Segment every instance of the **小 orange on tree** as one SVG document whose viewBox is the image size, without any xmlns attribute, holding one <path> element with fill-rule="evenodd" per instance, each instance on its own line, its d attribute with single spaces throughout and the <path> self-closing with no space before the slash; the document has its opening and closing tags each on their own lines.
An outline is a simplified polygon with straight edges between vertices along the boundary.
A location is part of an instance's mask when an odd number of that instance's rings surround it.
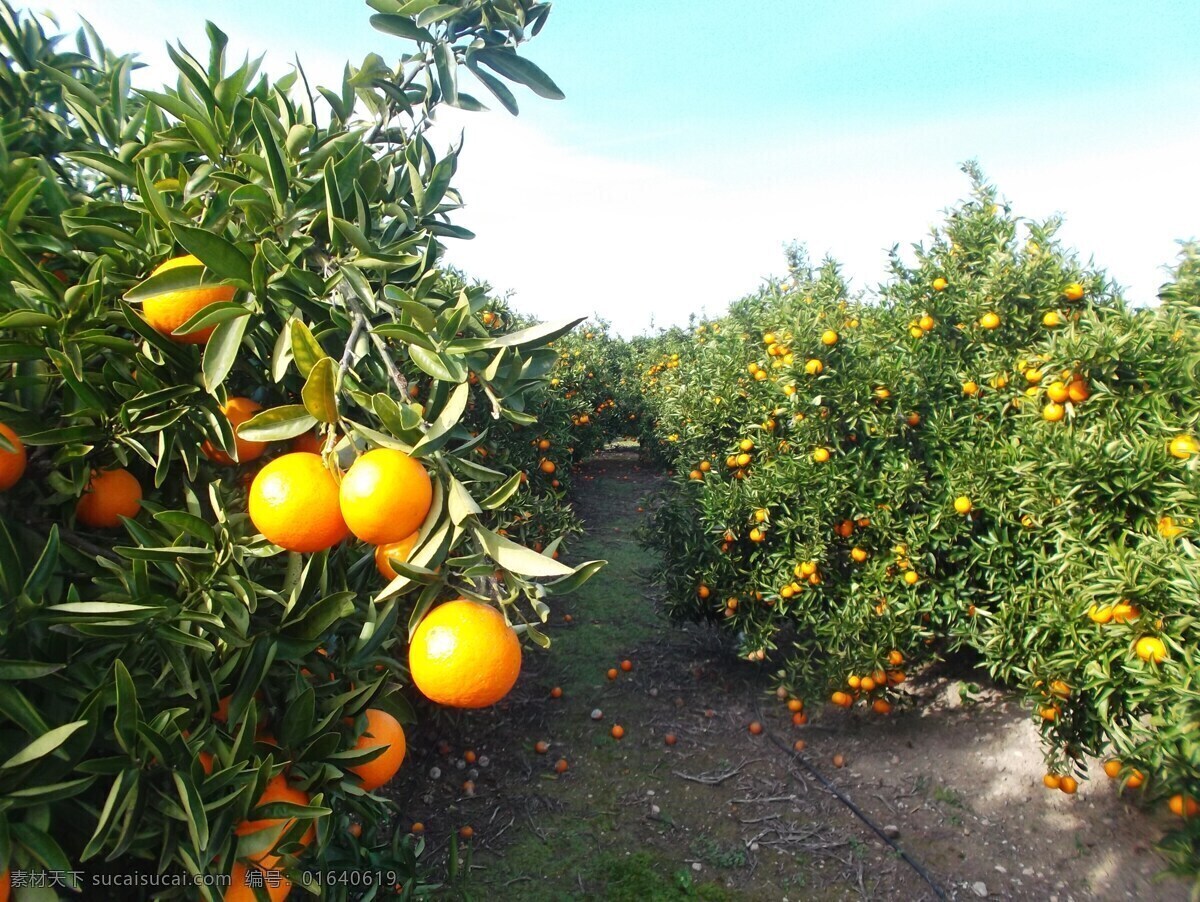
<svg viewBox="0 0 1200 902">
<path fill-rule="evenodd" d="M 490 706 L 505 696 L 515 683 L 521 669 L 521 646 L 516 633 L 495 607 L 465 599 L 456 599 L 433 608 L 418 625 L 409 648 L 409 666 L 413 683 L 430 700 L 449 707 L 478 708 Z"/>
<path fill-rule="evenodd" d="M 407 562 L 419 535 L 419 531 L 401 540 L 377 546 L 374 553 L 374 558 L 377 570 L 385 579 L 394 580 L 398 575 L 392 564 L 393 561 Z"/>
<path fill-rule="evenodd" d="M 354 749 L 361 751 L 384 746 L 384 751 L 377 757 L 367 762 L 349 767 L 349 771 L 358 777 L 362 789 L 372 791 L 381 787 L 390 781 L 399 770 L 406 753 L 406 739 L 402 727 L 393 715 L 381 709 L 371 708 L 366 711 L 367 727 L 355 742 Z"/>
<path fill-rule="evenodd" d="M 252 524 L 269 541 L 289 551 L 305 553 L 320 551 L 338 544 L 350 534 L 341 512 L 338 485 L 332 473 L 326 468 L 320 455 L 304 452 L 291 452 L 275 459 L 261 469 L 252 482 L 248 497 L 248 511 Z"/>
<path fill-rule="evenodd" d="M 119 468 L 110 470 L 93 470 L 91 478 L 76 507 L 76 517 L 79 523 L 90 528 L 114 528 L 120 525 L 120 517 L 135 518 L 140 510 L 142 495 L 141 485 L 135 477 L 125 469 Z"/>
<path fill-rule="evenodd" d="M 231 301 L 236 293 L 232 286 L 213 285 L 169 292 L 146 298 L 142 305 L 144 318 L 151 327 L 179 343 L 192 344 L 205 344 L 216 327 L 212 326 L 180 336 L 172 333 L 208 305 Z M 194 255 L 185 255 L 165 261 L 151 273 L 155 275 L 183 266 L 200 265 L 200 261 Z"/>
<path fill-rule="evenodd" d="M 24 473 L 27 463 L 27 454 L 24 446 L 15 431 L 5 424 L 0 423 L 0 432 L 13 446 L 15 450 L 9 451 L 0 446 L 0 491 L 6 491 L 18 482 Z"/>
<path fill-rule="evenodd" d="M 254 441 L 241 438 L 236 435 L 237 427 L 249 420 L 262 409 L 261 405 L 251 399 L 243 397 L 230 397 L 221 410 L 234 428 L 235 436 L 236 460 L 211 442 L 206 440 L 201 447 L 202 452 L 212 461 L 225 465 L 230 466 L 255 460 L 263 454 L 268 446 L 268 442 Z"/>
<path fill-rule="evenodd" d="M 354 461 L 342 480 L 339 494 L 341 514 L 351 532 L 359 539 L 373 545 L 381 545 L 406 539 L 420 528 L 432 504 L 432 481 L 420 462 L 398 449 L 378 448 L 367 452 Z"/>
</svg>

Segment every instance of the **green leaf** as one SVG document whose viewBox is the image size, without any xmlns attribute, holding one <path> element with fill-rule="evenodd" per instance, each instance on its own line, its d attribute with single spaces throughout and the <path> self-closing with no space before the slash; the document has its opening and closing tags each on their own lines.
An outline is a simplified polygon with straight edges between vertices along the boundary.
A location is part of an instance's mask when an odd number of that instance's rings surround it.
<svg viewBox="0 0 1200 902">
<path fill-rule="evenodd" d="M 488 66 L 505 78 L 525 85 L 540 96 L 554 100 L 560 100 L 566 98 L 563 93 L 548 75 L 532 62 L 507 49 L 489 49 L 476 52 L 473 58 Z"/>
<path fill-rule="evenodd" d="M 511 541 L 483 527 L 476 525 L 472 530 L 489 556 L 501 567 L 523 576 L 538 577 L 569 576 L 574 572 L 570 567 Z"/>
<path fill-rule="evenodd" d="M 337 365 L 331 357 L 322 357 L 313 367 L 301 392 L 304 405 L 311 415 L 321 422 L 328 423 L 336 422 L 338 418 L 337 395 L 336 389 Z"/>
<path fill-rule="evenodd" d="M 79 151 L 63 153 L 63 156 L 87 167 L 102 173 L 112 179 L 114 183 L 132 186 L 136 184 L 136 172 L 132 166 L 116 157 L 101 153 Z"/>
<path fill-rule="evenodd" d="M 511 115 L 519 115 L 519 107 L 514 94 L 503 82 L 492 75 L 483 71 L 477 66 L 472 66 L 471 69 L 473 73 L 481 82 L 497 99 Z"/>
<path fill-rule="evenodd" d="M 282 627 L 283 631 L 295 638 L 313 640 L 320 638 L 337 621 L 349 616 L 354 612 L 354 602 L 355 592 L 343 591 L 328 596 L 306 607 L 298 616 L 283 622 Z"/>
<path fill-rule="evenodd" d="M 220 323 L 213 332 L 207 343 L 203 354 L 202 369 L 206 388 L 211 394 L 222 384 L 236 360 L 246 328 L 249 322 L 249 310 L 241 315 Z"/>
<path fill-rule="evenodd" d="M 173 223 L 170 227 L 172 235 L 183 248 L 196 257 L 213 273 L 225 279 L 235 280 L 242 283 L 242 287 L 249 287 L 251 280 L 251 260 L 231 242 L 221 236 L 207 230 Z"/>
<path fill-rule="evenodd" d="M 292 355 L 301 376 L 307 379 L 312 369 L 319 360 L 326 356 L 323 350 L 307 326 L 298 319 L 292 319 L 290 326 Z"/>
<path fill-rule="evenodd" d="M 438 77 L 438 84 L 447 103 L 451 106 L 458 106 L 457 65 L 454 48 L 445 42 L 440 42 L 434 46 L 433 54 Z M 436 202 L 432 203 L 427 200 L 424 209 L 419 215 L 424 216 L 432 209 L 436 207 Z M 421 24 L 425 24 L 422 20 L 425 14 L 417 20 Z M 452 16 L 456 10 L 450 7 Z"/>
<path fill-rule="evenodd" d="M 369 21 L 374 28 L 382 32 L 422 43 L 433 43 L 434 39 L 431 33 L 417 25 L 409 19 L 398 15 L 379 14 L 371 16 Z"/>
<path fill-rule="evenodd" d="M 278 212 L 282 213 L 282 204 L 288 199 L 289 189 L 288 170 L 282 149 L 271 126 L 268 112 L 263 104 L 256 98 L 252 102 L 251 118 L 256 132 L 263 147 L 274 192 Z"/>
<path fill-rule="evenodd" d="M 20 766 L 42 758 L 58 749 L 71 735 L 81 728 L 87 725 L 87 721 L 80 720 L 53 729 L 27 745 L 1 765 L 0 769 L 8 769 Z"/>
<path fill-rule="evenodd" d="M 606 566 L 608 562 L 603 560 L 584 562 L 576 567 L 572 575 L 560 580 L 544 584 L 547 594 L 554 595 L 564 595 L 574 592 L 579 588 L 589 579 Z"/>
<path fill-rule="evenodd" d="M 151 276 L 136 285 L 124 294 L 124 300 L 131 302 L 138 302 L 154 296 L 200 287 L 212 287 L 221 283 L 218 279 L 208 273 L 202 264 L 184 264 Z"/>
<path fill-rule="evenodd" d="M 521 485 L 521 473 L 515 473 L 501 485 L 479 503 L 485 510 L 495 510 L 503 506 L 514 495 Z"/>
<path fill-rule="evenodd" d="M 32 661 L 2 660 L 0 664 L 0 680 L 17 681 L 35 680 L 60 670 L 67 665 L 59 663 L 47 663 Z"/>
<path fill-rule="evenodd" d="M 0 329 L 42 328 L 57 325 L 59 320 L 52 315 L 31 310 L 15 310 L 0 317 Z"/>
<path fill-rule="evenodd" d="M 317 420 L 304 405 L 283 405 L 260 412 L 236 429 L 237 437 L 251 441 L 279 441 L 291 439 L 310 431 L 317 425 Z"/>
<path fill-rule="evenodd" d="M 482 512 L 478 504 L 472 497 L 464 485 L 451 475 L 450 480 L 450 486 L 447 498 L 448 511 L 452 521 L 456 525 L 461 525 L 465 520 Z"/>
<path fill-rule="evenodd" d="M 116 710 L 113 723 L 115 739 L 125 752 L 132 756 L 134 752 L 140 718 L 140 709 L 137 699 L 136 690 L 131 675 L 122 661 L 118 659 L 114 665 L 114 674 L 116 689 Z"/>
<path fill-rule="evenodd" d="M 523 347 L 543 345 L 565 334 L 586 320 L 585 316 L 566 322 L 543 324 L 495 337 L 489 346 L 493 348 L 508 347 Z"/>
<path fill-rule="evenodd" d="M 468 383 L 462 383 L 455 388 L 442 411 L 419 442 L 413 448 L 414 456 L 422 456 L 422 450 L 427 453 L 441 446 L 453 428 L 457 425 L 466 409 L 470 391 Z"/>
<path fill-rule="evenodd" d="M 190 777 L 176 768 L 172 773 L 178 795 L 186 815 L 189 835 L 195 848 L 201 850 L 207 848 L 209 839 L 208 818 L 203 799 Z"/>
<path fill-rule="evenodd" d="M 426 374 L 445 381 L 456 381 L 454 372 L 450 368 L 446 360 L 438 352 L 428 350 L 416 344 L 409 344 L 408 350 L 413 362 Z"/>
<path fill-rule="evenodd" d="M 23 590 L 28 597 L 36 599 L 42 595 L 57 570 L 60 544 L 58 525 L 54 524 L 51 528 L 41 555 L 26 579 Z"/>
</svg>

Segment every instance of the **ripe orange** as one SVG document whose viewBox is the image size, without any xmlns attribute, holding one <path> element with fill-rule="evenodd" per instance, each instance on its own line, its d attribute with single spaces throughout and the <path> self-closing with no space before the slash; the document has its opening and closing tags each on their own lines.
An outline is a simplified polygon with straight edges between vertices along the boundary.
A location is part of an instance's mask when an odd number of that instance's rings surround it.
<svg viewBox="0 0 1200 902">
<path fill-rule="evenodd" d="M 308 793 L 288 785 L 285 775 L 281 773 L 270 780 L 256 803 L 256 807 L 278 802 L 282 802 L 300 805 L 308 805 L 310 800 Z M 266 831 L 272 831 L 263 841 L 271 840 L 271 844 L 294 823 L 295 818 L 263 818 L 255 820 L 243 820 L 235 826 L 235 835 L 245 836 Z M 255 863 L 268 870 L 273 869 L 279 862 L 279 857 L 264 849 L 259 858 L 255 859 Z M 307 845 L 315 839 L 315 825 L 311 824 L 298 842 Z"/>
<path fill-rule="evenodd" d="M 834 330 L 830 329 L 824 331 L 821 336 L 821 343 L 827 346 L 833 346 L 839 341 L 839 334 Z"/>
<path fill-rule="evenodd" d="M 1122 600 L 1111 608 L 1111 619 L 1117 623 L 1125 623 L 1138 618 L 1139 614 L 1138 608 L 1126 600 Z"/>
<path fill-rule="evenodd" d="M 1169 454 L 1178 459 L 1187 459 L 1200 452 L 1200 444 L 1194 436 L 1185 433 L 1174 437 L 1170 441 L 1168 445 Z"/>
<path fill-rule="evenodd" d="M 377 546 L 374 553 L 375 564 L 379 573 L 389 581 L 395 579 L 398 575 L 392 564 L 393 559 L 406 563 L 416 543 L 420 531 L 415 531 L 413 534 L 399 541 Z"/>
<path fill-rule="evenodd" d="M 361 838 L 363 831 L 362 825 L 356 822 L 351 824 L 350 824 L 347 831 L 352 838 Z"/>
<path fill-rule="evenodd" d="M 945 290 L 948 286 L 948 281 L 942 277 L 938 277 L 933 280 L 932 285 L 933 290 L 940 292 Z"/>
<path fill-rule="evenodd" d="M 1114 779 L 1120 776 L 1122 765 L 1120 760 L 1115 758 L 1105 761 L 1103 767 L 1107 776 Z"/>
<path fill-rule="evenodd" d="M 1087 381 L 1081 377 L 1075 377 L 1068 385 L 1068 396 L 1070 401 L 1076 404 L 1079 404 L 1087 400 L 1090 396 L 1090 387 Z"/>
<path fill-rule="evenodd" d="M 459 837 L 465 841 L 473 838 L 474 832 L 471 826 L 467 825 L 459 829 Z"/>
<path fill-rule="evenodd" d="M 620 665 L 621 670 L 625 672 L 629 672 L 633 669 L 633 665 L 631 661 L 627 659 L 622 661 Z"/>
<path fill-rule="evenodd" d="M 1001 318 L 994 312 L 986 312 L 980 319 L 980 326 L 985 329 L 990 330 L 998 328 L 1001 323 Z"/>
<path fill-rule="evenodd" d="M 1162 640 L 1151 636 L 1143 636 L 1136 641 L 1134 648 L 1135 654 L 1142 660 L 1147 662 L 1160 663 L 1168 658 L 1166 647 Z"/>
<path fill-rule="evenodd" d="M 615 723 L 611 729 L 611 734 L 614 739 L 619 740 L 623 738 L 625 734 L 625 732 L 622 726 Z"/>
<path fill-rule="evenodd" d="M 0 449 L 0 491 L 5 491 L 11 488 L 22 476 L 25 470 L 27 462 L 27 455 L 24 445 L 13 429 L 0 422 L 0 433 L 14 446 L 15 450 L 11 451 Z"/>
<path fill-rule="evenodd" d="M 788 700 L 787 705 L 789 711 L 794 712 L 799 712 L 803 710 L 803 702 L 801 699 L 793 698 Z"/>
<path fill-rule="evenodd" d="M 234 428 L 235 436 L 236 460 L 207 440 L 202 444 L 201 449 L 205 456 L 217 463 L 229 466 L 252 461 L 260 457 L 268 447 L 268 443 L 243 439 L 236 435 L 237 427 L 252 418 L 263 406 L 248 398 L 242 397 L 231 397 L 221 409 Z"/>
<path fill-rule="evenodd" d="M 243 861 L 236 861 L 231 869 L 229 886 L 225 891 L 223 898 L 224 902 L 256 902 L 255 886 L 263 888 L 272 902 L 283 902 L 291 892 L 292 884 L 282 873 L 271 868 L 265 870 L 253 864 L 247 866 Z M 257 872 L 253 878 L 249 875 L 253 872 Z"/>
<path fill-rule="evenodd" d="M 475 764 L 477 760 L 477 755 L 475 751 L 471 749 L 469 749 L 464 752 L 463 757 L 464 761 L 468 764 Z"/>
<path fill-rule="evenodd" d="M 860 547 L 854 547 L 851 551 L 851 557 L 855 562 L 862 563 L 866 561 L 869 555 L 867 551 Z"/>
<path fill-rule="evenodd" d="M 236 292 L 232 286 L 214 285 L 170 292 L 147 298 L 143 303 L 143 316 L 147 323 L 157 331 L 180 343 L 195 344 L 205 344 L 214 330 L 215 326 L 184 335 L 173 335 L 175 331 L 203 308 L 212 304 L 232 301 Z M 201 264 L 194 255 L 184 255 L 166 261 L 153 270 L 152 276 L 181 266 Z"/>
<path fill-rule="evenodd" d="M 697 590 L 697 594 L 700 599 L 706 599 L 710 597 L 711 591 L 707 585 L 701 584 Z"/>
<path fill-rule="evenodd" d="M 1140 771 L 1134 768 L 1126 779 L 1124 785 L 1129 788 L 1135 789 L 1141 787 L 1145 780 L 1145 775 Z"/>
<path fill-rule="evenodd" d="M 1059 788 L 1061 791 L 1067 794 L 1075 794 L 1078 787 L 1078 782 L 1074 777 L 1067 775 L 1061 777 Z"/>
<path fill-rule="evenodd" d="M 908 570 L 904 575 L 903 579 L 906 584 L 911 586 L 916 584 L 919 580 L 919 576 L 915 570 Z"/>
<path fill-rule="evenodd" d="M 610 668 L 607 672 L 607 678 L 611 681 L 617 679 L 618 673 L 617 668 Z"/>
<path fill-rule="evenodd" d="M 748 726 L 749 732 L 754 735 L 760 735 L 763 731 L 763 727 L 761 723 L 757 721 L 753 721 Z"/>
<path fill-rule="evenodd" d="M 401 451 L 388 448 L 379 448 L 367 452 L 355 461 L 342 479 L 339 496 L 341 513 L 351 532 L 361 540 L 375 546 L 403 540 L 418 530 L 424 521 L 432 503 L 432 481 L 420 462 Z"/>
<path fill-rule="evenodd" d="M 891 650 L 888 655 L 888 662 L 891 666 L 896 667 L 904 663 L 904 657 L 902 653 L 897 650 Z"/>
<path fill-rule="evenodd" d="M 539 440 L 537 444 L 538 449 L 544 451 L 549 450 L 551 446 L 551 442 L 547 439 L 543 439 Z"/>
<path fill-rule="evenodd" d="M 142 496 L 142 489 L 137 479 L 124 468 L 100 471 L 93 470 L 91 479 L 76 506 L 76 517 L 79 523 L 90 528 L 113 528 L 120 525 L 120 516 L 134 518 L 139 513 Z"/>
<path fill-rule="evenodd" d="M 886 699 L 878 698 L 874 700 L 872 707 L 876 714 L 884 715 L 888 714 L 892 711 L 892 706 Z"/>
<path fill-rule="evenodd" d="M 1185 818 L 1192 818 L 1200 814 L 1200 804 L 1194 798 L 1180 794 L 1175 794 L 1169 799 L 1168 804 L 1169 810 L 1178 817 Z"/>
<path fill-rule="evenodd" d="M 566 758 L 560 758 L 556 763 L 554 769 L 556 773 L 561 774 L 566 772 L 569 766 Z"/>
<path fill-rule="evenodd" d="M 812 453 L 812 460 L 818 463 L 823 463 L 828 461 L 830 457 L 830 453 L 825 447 L 817 447 Z"/>
<path fill-rule="evenodd" d="M 563 693 L 561 687 L 556 686 L 551 689 L 550 695 L 552 699 L 558 699 L 562 697 Z"/>
<path fill-rule="evenodd" d="M 521 646 L 516 634 L 496 607 L 464 599 L 458 599 L 441 604 L 430 611 L 417 627 L 409 648 L 409 666 L 413 683 L 430 700 L 449 707 L 478 708 L 490 706 L 505 696 L 515 683 L 521 669 Z"/>
<path fill-rule="evenodd" d="M 1063 291 L 1064 297 L 1070 301 L 1079 301 L 1084 295 L 1084 287 L 1078 282 L 1068 284 Z"/>
<path fill-rule="evenodd" d="M 321 454 L 324 446 L 324 439 L 319 433 L 313 432 L 306 432 L 299 436 L 293 438 L 289 444 L 289 450 L 295 452 L 306 452 L 316 454 Z"/>
<path fill-rule="evenodd" d="M 669 746 L 674 746 L 677 742 L 677 738 L 676 734 L 672 733 L 667 733 L 664 738 L 665 744 Z"/>
<path fill-rule="evenodd" d="M 540 463 L 539 466 L 542 472 L 548 475 L 555 473 L 556 469 L 556 466 L 554 462 L 544 458 Z"/>
<path fill-rule="evenodd" d="M 366 750 L 384 746 L 386 751 L 368 762 L 352 766 L 348 770 L 359 778 L 361 789 L 372 791 L 388 783 L 399 770 L 406 753 L 406 741 L 404 732 L 400 724 L 392 714 L 380 709 L 372 708 L 365 711 L 368 721 L 366 730 L 356 739 L 354 750 Z"/>
<path fill-rule="evenodd" d="M 409 833 L 419 835 L 425 832 L 425 825 L 421 822 L 417 821 L 412 824 L 409 830 Z"/>
<path fill-rule="evenodd" d="M 831 701 L 834 705 L 845 708 L 849 708 L 853 703 L 853 698 L 848 693 L 840 691 L 835 691 L 831 696 Z"/>
<path fill-rule="evenodd" d="M 1048 773 L 1043 778 L 1043 782 L 1046 788 L 1051 789 L 1060 789 L 1062 779 L 1058 774 Z"/>
<path fill-rule="evenodd" d="M 962 515 L 969 514 L 973 508 L 973 503 L 969 497 L 963 495 L 955 498 L 953 503 L 956 512 Z"/>
<path fill-rule="evenodd" d="M 1062 317 L 1057 311 L 1051 310 L 1044 314 L 1042 321 L 1043 326 L 1047 328 L 1054 328 L 1062 325 L 1063 321 Z"/>
<path fill-rule="evenodd" d="M 846 760 L 843 754 L 838 753 L 833 756 L 832 761 L 834 768 L 841 768 L 845 766 Z"/>
<path fill-rule="evenodd" d="M 802 711 L 800 711 L 793 714 L 792 719 L 792 723 L 796 726 L 804 726 L 808 721 L 808 714 Z"/>
<path fill-rule="evenodd" d="M 1065 409 L 1061 404 L 1054 402 L 1050 402 L 1043 407 L 1042 412 L 1043 419 L 1048 422 L 1057 422 L 1062 420 L 1065 414 Z"/>
<path fill-rule="evenodd" d="M 253 524 L 267 540 L 289 551 L 305 553 L 323 550 L 339 543 L 350 535 L 339 505 L 338 485 L 333 475 L 325 466 L 320 455 L 303 452 L 291 452 L 275 459 L 262 468 L 253 480 L 248 497 L 248 513 Z"/>
<path fill-rule="evenodd" d="M 804 740 L 799 739 L 794 742 L 793 747 L 794 752 L 801 752 L 805 750 L 806 744 Z"/>
<path fill-rule="evenodd" d="M 971 380 L 963 383 L 962 388 L 965 395 L 972 396 L 978 394 L 979 390 L 979 386 L 977 382 Z"/>
<path fill-rule="evenodd" d="M 540 740 L 535 743 L 534 749 L 537 754 L 545 754 L 549 749 L 549 744 L 545 741 Z"/>
</svg>

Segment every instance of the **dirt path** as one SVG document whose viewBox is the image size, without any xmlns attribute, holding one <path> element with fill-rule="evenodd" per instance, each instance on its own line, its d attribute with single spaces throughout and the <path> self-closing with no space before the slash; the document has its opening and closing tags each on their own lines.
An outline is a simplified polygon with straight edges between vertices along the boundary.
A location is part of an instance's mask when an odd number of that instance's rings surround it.
<svg viewBox="0 0 1200 902">
<path fill-rule="evenodd" d="M 464 824 L 474 829 L 470 895 L 498 899 L 910 899 L 935 898 L 935 890 L 900 855 L 773 742 L 807 741 L 804 757 L 926 870 L 947 898 L 1078 899 L 1187 899 L 1186 887 L 1177 881 L 1154 882 L 1164 865 L 1150 847 L 1163 826 L 1123 801 L 1100 771 L 1073 797 L 1041 789 L 1042 762 L 1035 731 L 1026 713 L 980 678 L 965 680 L 930 671 L 910 681 L 922 704 L 884 719 L 822 711 L 810 702 L 813 724 L 796 728 L 783 706 L 768 696 L 764 666 L 736 661 L 718 630 L 666 625 L 637 575 L 654 565 L 633 534 L 647 515 L 638 511 L 639 500 L 657 485 L 657 475 L 639 467 L 634 454 L 612 452 L 583 468 L 578 504 L 590 531 L 571 558 L 607 558 L 611 565 L 576 595 L 556 604 L 548 630 L 555 643 L 549 654 L 527 652 L 523 676 L 506 703 L 494 710 L 444 717 L 415 731 L 398 797 L 411 799 L 403 823 L 422 822 L 435 852 Z M 628 658 L 634 668 L 609 681 L 606 672 Z M 752 719 L 764 723 L 763 736 L 747 732 Z M 620 742 L 610 735 L 614 723 L 626 730 Z M 570 768 L 559 776 L 553 766 L 562 757 Z M 534 752 L 539 739 L 551 745 L 548 754 Z M 845 756 L 845 768 L 833 767 L 834 754 Z"/>
</svg>

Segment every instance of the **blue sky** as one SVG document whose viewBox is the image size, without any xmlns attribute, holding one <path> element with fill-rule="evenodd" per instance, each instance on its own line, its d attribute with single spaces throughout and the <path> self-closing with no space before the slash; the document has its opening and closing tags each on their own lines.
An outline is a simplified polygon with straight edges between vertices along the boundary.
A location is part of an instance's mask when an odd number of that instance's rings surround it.
<svg viewBox="0 0 1200 902">
<path fill-rule="evenodd" d="M 1193 37 L 1200 32 L 1200 2 L 963 2 L 959 0 L 760 0 L 751 4 L 704 0 L 558 0 L 545 31 L 524 50 L 554 77 L 568 97 L 557 104 L 520 91 L 522 115 L 514 120 L 503 112 L 445 116 L 442 141 L 467 133 L 459 181 L 469 205 L 457 220 L 479 233 L 476 241 L 451 247 L 451 260 L 513 295 L 517 306 L 544 317 L 600 312 L 626 333 L 714 312 L 783 268 L 782 245 L 793 238 L 840 259 L 856 287 L 870 288 L 885 277 L 886 248 L 918 242 L 967 188 L 957 164 L 974 157 L 1022 216 L 1065 215 L 1063 240 L 1107 269 L 1135 301 L 1150 302 L 1177 252 L 1176 239 L 1197 237 L 1200 82 Z M 177 35 L 199 53 L 205 16 L 220 24 L 238 51 L 267 52 L 270 71 L 282 73 L 296 52 L 318 82 L 339 79 L 343 60 L 357 62 L 371 49 L 392 57 L 400 44 L 368 27 L 369 9 L 353 0 L 180 3 L 169 0 L 54 0 L 41 4 L 69 22 L 82 10 L 117 49 L 140 51 L 155 73 L 169 74 L 162 45 Z"/>
</svg>

